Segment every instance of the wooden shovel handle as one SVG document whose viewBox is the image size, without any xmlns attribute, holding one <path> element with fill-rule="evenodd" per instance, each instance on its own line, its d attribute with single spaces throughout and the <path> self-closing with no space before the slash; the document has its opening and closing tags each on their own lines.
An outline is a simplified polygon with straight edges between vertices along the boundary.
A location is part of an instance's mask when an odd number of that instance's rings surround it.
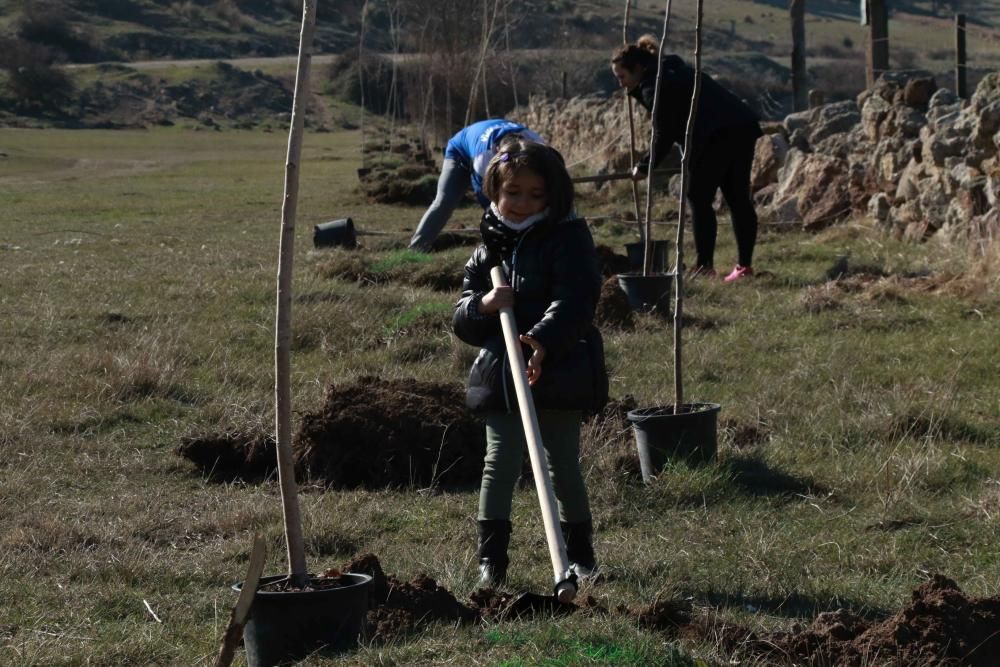
<svg viewBox="0 0 1000 667">
<path fill-rule="evenodd" d="M 563 602 L 570 602 L 576 594 L 575 585 L 569 580 L 569 565 L 564 542 L 559 524 L 555 496 L 545 463 L 542 441 L 533 399 L 527 378 L 526 367 L 513 311 L 510 307 L 500 309 L 500 318 L 511 368 L 535 483 L 540 505 L 558 597 Z M 494 286 L 505 286 L 506 282 L 501 267 L 497 266 L 491 270 L 491 278 Z"/>
<path fill-rule="evenodd" d="M 255 534 L 247 573 L 235 606 L 232 611 L 229 624 L 224 635 L 220 652 L 215 661 L 214 667 L 228 667 L 233 659 L 257 589 L 264 565 L 266 549 L 263 537 L 259 534 Z"/>
</svg>

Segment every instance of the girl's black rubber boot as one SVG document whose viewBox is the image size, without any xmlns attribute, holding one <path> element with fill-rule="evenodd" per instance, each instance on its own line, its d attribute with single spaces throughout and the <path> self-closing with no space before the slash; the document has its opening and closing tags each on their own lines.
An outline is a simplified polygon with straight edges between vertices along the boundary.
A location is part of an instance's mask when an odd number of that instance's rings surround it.
<svg viewBox="0 0 1000 667">
<path fill-rule="evenodd" d="M 512 526 L 511 521 L 499 520 L 479 520 L 478 525 L 478 537 L 479 577 L 478 586 L 482 588 L 494 588 L 503 584 L 506 580 L 509 561 L 507 553 Z"/>
<path fill-rule="evenodd" d="M 566 546 L 567 557 L 570 562 L 570 568 L 580 580 L 594 579 L 598 573 L 598 567 L 592 544 L 593 531 L 592 520 L 576 523 L 559 522 Z"/>
</svg>

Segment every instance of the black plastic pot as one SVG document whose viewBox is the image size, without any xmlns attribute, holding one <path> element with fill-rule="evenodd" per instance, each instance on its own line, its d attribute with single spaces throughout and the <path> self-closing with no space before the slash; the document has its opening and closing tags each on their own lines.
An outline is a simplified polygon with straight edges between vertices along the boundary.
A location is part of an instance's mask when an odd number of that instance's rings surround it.
<svg viewBox="0 0 1000 667">
<path fill-rule="evenodd" d="M 679 413 L 675 414 L 672 406 L 661 406 L 632 410 L 627 413 L 627 420 L 631 422 L 636 439 L 643 479 L 648 482 L 660 472 L 668 460 L 685 460 L 691 463 L 704 463 L 714 459 L 717 451 L 717 418 L 722 406 L 712 403 L 681 404 Z"/>
<path fill-rule="evenodd" d="M 315 225 L 314 229 L 313 240 L 315 247 L 332 246 L 341 246 L 353 249 L 356 245 L 356 233 L 352 218 L 346 218 Z"/>
<path fill-rule="evenodd" d="M 651 271 L 659 273 L 665 270 L 670 241 L 666 240 L 653 240 L 653 258 Z M 645 248 L 645 242 L 625 243 L 626 251 L 631 269 L 641 272 L 643 268 Z"/>
<path fill-rule="evenodd" d="M 671 295 L 676 276 L 672 273 L 652 273 L 645 276 L 641 273 L 624 273 L 617 276 L 619 285 L 624 292 L 632 309 L 639 312 L 650 312 L 654 311 L 669 312 Z"/>
<path fill-rule="evenodd" d="M 339 649 L 355 646 L 362 632 L 369 604 L 369 593 L 372 577 L 365 574 L 348 573 L 341 575 L 348 583 L 338 588 L 297 592 L 270 592 L 257 590 L 243 634 L 248 666 L 253 667 L 267 667 L 295 662 L 323 647 Z M 284 578 L 286 574 L 261 578 L 259 588 Z M 232 589 L 239 591 L 242 584 L 235 584 Z"/>
</svg>

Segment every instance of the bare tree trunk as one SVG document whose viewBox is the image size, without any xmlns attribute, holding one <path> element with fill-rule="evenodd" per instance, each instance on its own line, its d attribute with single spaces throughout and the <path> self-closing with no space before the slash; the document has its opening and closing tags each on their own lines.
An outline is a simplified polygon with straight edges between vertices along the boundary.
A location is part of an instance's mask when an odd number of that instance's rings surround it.
<svg viewBox="0 0 1000 667">
<path fill-rule="evenodd" d="M 625 90 L 626 110 L 629 126 L 629 171 L 633 172 L 635 165 L 636 144 L 635 139 L 635 128 L 632 96 Z M 631 186 L 634 211 L 640 242 L 644 242 L 646 235 L 640 216 L 638 184 L 635 180 L 631 180 Z M 623 23 L 623 44 L 629 44 L 628 31 L 632 0 L 626 0 L 626 5 Z"/>
<path fill-rule="evenodd" d="M 792 43 L 791 65 L 792 71 L 793 105 L 795 111 L 800 111 L 808 108 L 808 98 L 806 58 L 805 8 L 807 0 L 790 0 L 790 8 Z"/>
<path fill-rule="evenodd" d="M 516 81 L 516 65 L 511 54 L 509 34 L 510 30 L 510 22 L 508 13 L 509 3 L 504 3 L 504 18 L 505 46 L 507 54 L 513 99 L 514 106 L 515 108 L 519 106 Z"/>
<path fill-rule="evenodd" d="M 389 135 L 390 151 L 395 133 L 395 123 L 398 114 L 399 100 L 397 76 L 398 70 L 397 64 L 399 53 L 399 23 L 401 16 L 398 1 L 390 4 L 389 9 L 390 33 L 390 40 L 393 52 L 389 98 L 386 111 L 390 118 Z"/>
<path fill-rule="evenodd" d="M 703 0 L 697 0 L 697 15 L 695 29 L 695 73 L 693 91 L 687 123 L 681 169 L 681 196 L 677 237 L 677 263 L 674 317 L 673 322 L 674 344 L 674 375 L 675 393 L 674 414 L 679 413 L 683 404 L 682 339 L 683 305 L 683 289 L 682 252 L 687 198 L 690 176 L 690 166 L 692 143 L 702 83 L 702 38 Z"/>
<path fill-rule="evenodd" d="M 652 202 L 654 166 L 656 162 L 656 145 L 659 134 L 657 119 L 660 102 L 662 71 L 662 50 L 665 46 L 668 32 L 671 9 L 671 0 L 666 0 L 663 30 L 658 53 L 658 66 L 654 92 L 654 100 L 651 112 L 651 134 L 649 152 L 649 165 L 647 175 L 647 188 L 644 224 L 645 228 L 644 235 L 645 244 L 644 249 L 643 275 L 648 276 L 651 271 L 653 254 L 652 229 Z"/>
<path fill-rule="evenodd" d="M 476 92 L 478 88 L 481 76 L 485 77 L 484 70 L 486 57 L 489 51 L 489 45 L 493 34 L 495 21 L 499 10 L 498 4 L 499 0 L 495 0 L 492 17 L 490 17 L 488 9 L 488 0 L 483 0 L 483 18 L 482 35 L 480 51 L 478 62 L 470 93 L 470 97 L 465 116 L 465 125 L 470 125 L 476 97 Z"/>
<path fill-rule="evenodd" d="M 364 128 L 365 110 L 365 91 L 364 68 L 364 44 L 366 29 L 366 21 L 368 10 L 368 0 L 365 0 L 361 12 L 361 24 L 359 34 L 358 59 L 358 71 L 360 94 L 359 129 L 361 140 L 361 148 L 362 164 L 364 167 L 365 153 L 365 132 Z"/>
<path fill-rule="evenodd" d="M 295 586 L 304 586 L 308 578 L 292 451 L 290 364 L 291 317 L 294 238 L 299 182 L 299 167 L 306 109 L 308 104 L 311 55 L 317 0 L 304 0 L 302 24 L 285 172 L 284 193 L 281 214 L 277 285 L 275 352 L 275 400 L 276 436 L 279 482 L 281 493 L 290 578 Z"/>
<path fill-rule="evenodd" d="M 446 135 L 453 131 L 453 112 L 451 94 L 451 88 L 452 84 L 451 79 L 451 74 L 452 70 L 450 66 L 446 70 L 445 88 L 446 106 L 445 112 L 447 128 Z"/>
</svg>

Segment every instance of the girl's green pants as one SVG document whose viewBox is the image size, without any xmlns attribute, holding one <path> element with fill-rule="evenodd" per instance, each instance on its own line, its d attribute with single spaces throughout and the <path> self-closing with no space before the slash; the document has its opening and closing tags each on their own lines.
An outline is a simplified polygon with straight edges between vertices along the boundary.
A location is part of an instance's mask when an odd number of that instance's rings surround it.
<svg viewBox="0 0 1000 667">
<path fill-rule="evenodd" d="M 588 497 L 579 462 L 580 436 L 582 412 L 570 410 L 539 410 L 537 415 L 549 476 L 556 496 L 560 521 L 570 523 L 582 523 L 591 519 Z M 521 472 L 526 451 L 526 442 L 521 419 L 518 413 L 489 412 L 486 416 L 486 451 L 481 485 L 478 520 L 510 520 L 513 491 Z"/>
</svg>

